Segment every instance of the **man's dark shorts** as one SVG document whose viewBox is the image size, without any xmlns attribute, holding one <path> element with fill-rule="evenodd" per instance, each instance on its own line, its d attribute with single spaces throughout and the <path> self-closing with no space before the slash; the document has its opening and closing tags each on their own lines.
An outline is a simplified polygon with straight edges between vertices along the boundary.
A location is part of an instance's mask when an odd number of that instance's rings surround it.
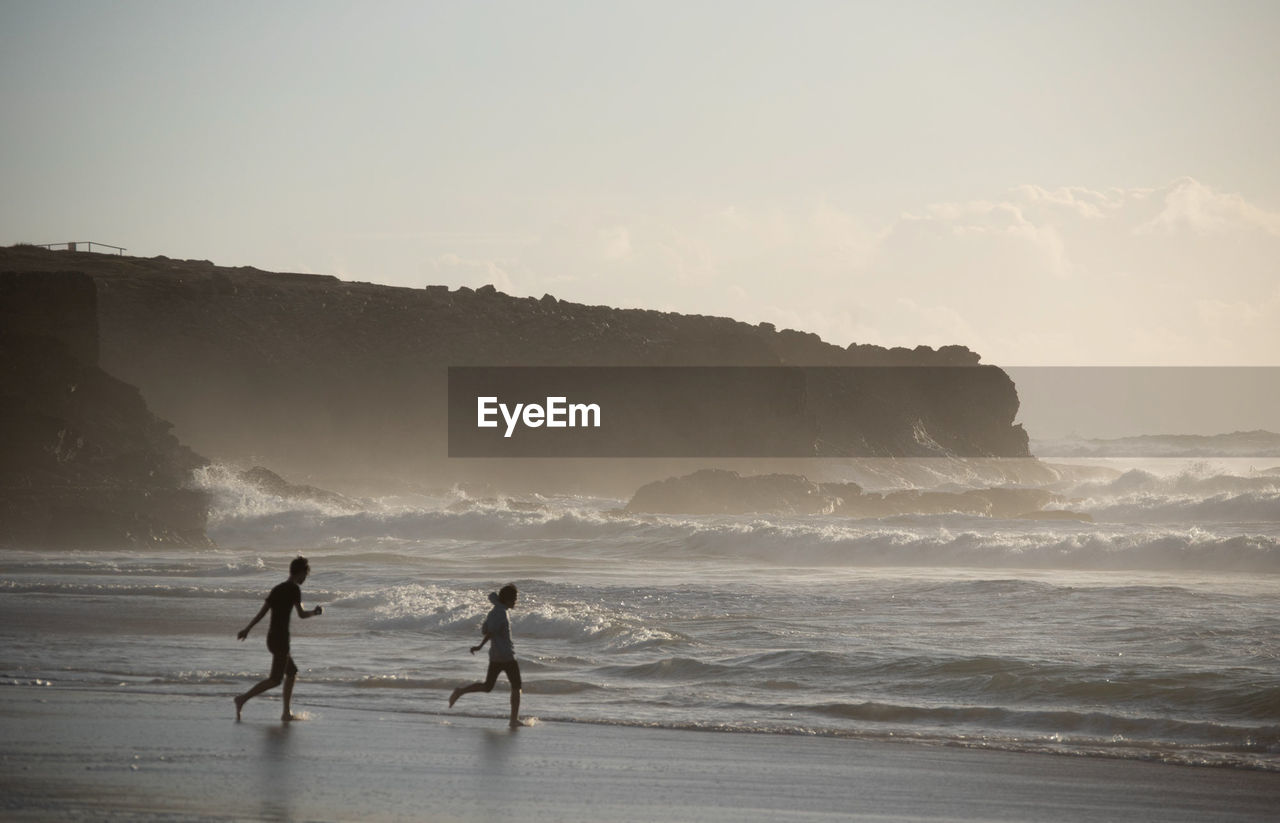
<svg viewBox="0 0 1280 823">
<path fill-rule="evenodd" d="M 520 671 L 517 660 L 507 661 L 490 661 L 488 668 L 484 685 L 487 692 L 495 686 L 499 672 L 505 672 L 513 690 L 521 690 L 522 684 Z"/>
<path fill-rule="evenodd" d="M 298 670 L 291 657 L 288 639 L 274 638 L 269 635 L 267 639 L 267 646 L 273 657 L 269 679 L 281 680 L 285 677 L 296 677 Z"/>
</svg>

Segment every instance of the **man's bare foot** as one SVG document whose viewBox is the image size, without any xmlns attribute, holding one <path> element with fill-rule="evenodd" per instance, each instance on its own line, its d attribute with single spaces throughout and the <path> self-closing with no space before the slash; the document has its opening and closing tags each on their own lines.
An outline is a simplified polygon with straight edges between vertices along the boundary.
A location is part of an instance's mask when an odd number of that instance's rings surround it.
<svg viewBox="0 0 1280 823">
<path fill-rule="evenodd" d="M 298 716 L 287 712 L 282 714 L 281 721 L 284 722 L 288 722 L 293 721 L 299 719 Z"/>
<path fill-rule="evenodd" d="M 454 689 L 449 699 L 448 704 L 451 709 L 461 695 L 462 691 L 461 687 Z"/>
<path fill-rule="evenodd" d="M 524 727 L 526 724 L 517 719 L 514 719 L 509 722 L 509 727 L 512 728 Z"/>
<path fill-rule="evenodd" d="M 245 701 L 242 696 L 237 696 L 234 701 L 236 712 L 236 720 L 238 723 L 241 719 L 241 711 Z"/>
</svg>

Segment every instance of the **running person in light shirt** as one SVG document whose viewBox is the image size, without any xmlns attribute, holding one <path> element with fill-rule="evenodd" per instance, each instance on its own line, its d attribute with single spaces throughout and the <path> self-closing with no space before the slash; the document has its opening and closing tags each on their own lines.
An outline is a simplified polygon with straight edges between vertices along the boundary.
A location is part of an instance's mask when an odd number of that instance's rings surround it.
<svg viewBox="0 0 1280 823">
<path fill-rule="evenodd" d="M 515 584 L 507 584 L 496 593 L 490 593 L 488 597 L 494 608 L 490 611 L 482 625 L 483 640 L 480 644 L 469 649 L 473 655 L 489 642 L 489 664 L 485 680 L 454 689 L 449 699 L 449 707 L 453 706 L 462 695 L 479 691 L 490 692 L 496 684 L 499 673 L 505 672 L 511 686 L 511 708 L 509 725 L 514 728 L 523 725 L 519 719 L 522 680 L 512 641 L 510 623 L 507 612 L 516 605 L 518 594 Z"/>
</svg>

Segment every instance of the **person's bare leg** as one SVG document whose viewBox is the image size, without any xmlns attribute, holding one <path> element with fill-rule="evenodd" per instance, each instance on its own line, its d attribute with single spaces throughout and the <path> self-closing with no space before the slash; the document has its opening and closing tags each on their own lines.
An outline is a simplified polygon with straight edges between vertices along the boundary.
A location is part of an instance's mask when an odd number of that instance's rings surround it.
<svg viewBox="0 0 1280 823">
<path fill-rule="evenodd" d="M 267 690 L 279 685 L 280 681 L 269 677 L 261 681 L 245 693 L 235 698 L 236 718 L 238 722 L 241 718 L 241 711 L 244 704 L 250 699 Z"/>
<path fill-rule="evenodd" d="M 291 721 L 295 719 L 291 712 L 291 699 L 293 690 L 296 680 L 296 675 L 287 675 L 284 682 L 282 721 Z"/>
<path fill-rule="evenodd" d="M 513 728 L 525 725 L 519 721 L 519 710 L 521 698 L 521 689 L 513 688 L 511 691 L 511 712 L 509 725 Z"/>
<path fill-rule="evenodd" d="M 485 684 L 481 682 L 477 682 L 466 686 L 455 688 L 451 694 L 448 705 L 451 708 L 462 695 L 478 691 L 487 691 Z"/>
</svg>

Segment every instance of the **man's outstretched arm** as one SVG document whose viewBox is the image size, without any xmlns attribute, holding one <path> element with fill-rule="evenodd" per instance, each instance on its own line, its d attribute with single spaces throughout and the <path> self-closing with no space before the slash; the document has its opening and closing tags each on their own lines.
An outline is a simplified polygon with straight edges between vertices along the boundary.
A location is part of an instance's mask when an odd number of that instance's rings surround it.
<svg viewBox="0 0 1280 823">
<path fill-rule="evenodd" d="M 246 627 L 239 632 L 237 636 L 239 640 L 245 640 L 253 626 L 257 624 L 269 611 L 270 607 L 268 603 L 264 602 L 263 606 L 257 614 Z"/>
<path fill-rule="evenodd" d="M 298 616 L 304 619 L 313 616 L 317 616 L 322 614 L 322 607 L 319 605 L 312 610 L 304 611 L 304 610 L 300 601 L 295 604 L 295 605 Z"/>
</svg>

